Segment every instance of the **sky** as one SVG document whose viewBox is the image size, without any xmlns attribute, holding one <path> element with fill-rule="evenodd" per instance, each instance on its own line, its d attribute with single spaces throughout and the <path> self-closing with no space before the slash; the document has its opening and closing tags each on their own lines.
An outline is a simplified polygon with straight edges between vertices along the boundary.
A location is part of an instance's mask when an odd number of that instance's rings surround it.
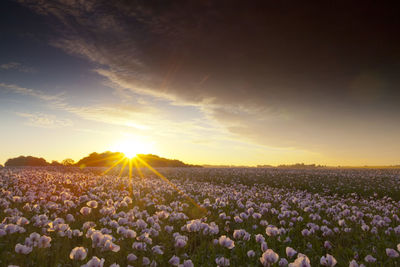
<svg viewBox="0 0 400 267">
<path fill-rule="evenodd" d="M 318 1 L 314 3 L 299 1 L 160 1 L 6 0 L 0 2 L 0 162 L 21 155 L 41 156 L 48 160 L 79 159 L 94 151 L 100 152 L 137 145 L 139 153 L 150 153 L 194 164 L 255 165 L 272 164 L 313 163 L 327 165 L 400 165 L 400 25 L 399 8 L 384 3 L 360 1 Z"/>
</svg>

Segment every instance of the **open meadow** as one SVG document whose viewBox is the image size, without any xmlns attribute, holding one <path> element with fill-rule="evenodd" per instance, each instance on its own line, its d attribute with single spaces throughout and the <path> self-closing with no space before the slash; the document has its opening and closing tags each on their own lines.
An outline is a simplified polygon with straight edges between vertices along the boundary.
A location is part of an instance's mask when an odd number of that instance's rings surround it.
<svg viewBox="0 0 400 267">
<path fill-rule="evenodd" d="M 400 171 L 393 169 L 297 169 L 226 168 L 222 169 L 202 168 L 161 168 L 157 170 L 170 181 L 163 179 L 148 170 L 139 173 L 135 170 L 130 179 L 128 173 L 120 173 L 117 169 L 102 175 L 102 169 L 94 168 L 4 168 L 0 170 L 0 266 L 185 266 L 392 266 L 400 266 Z"/>
</svg>

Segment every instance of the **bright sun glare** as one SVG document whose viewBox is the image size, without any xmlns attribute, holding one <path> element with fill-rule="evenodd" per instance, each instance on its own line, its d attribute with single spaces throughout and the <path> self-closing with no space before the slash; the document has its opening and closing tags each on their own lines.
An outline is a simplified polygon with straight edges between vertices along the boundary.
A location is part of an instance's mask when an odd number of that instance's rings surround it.
<svg viewBox="0 0 400 267">
<path fill-rule="evenodd" d="M 134 138 L 130 138 L 130 139 L 121 140 L 113 146 L 111 150 L 117 152 L 123 152 L 126 157 L 131 158 L 135 157 L 138 154 L 146 154 L 151 153 L 152 149 L 152 144 Z"/>
</svg>

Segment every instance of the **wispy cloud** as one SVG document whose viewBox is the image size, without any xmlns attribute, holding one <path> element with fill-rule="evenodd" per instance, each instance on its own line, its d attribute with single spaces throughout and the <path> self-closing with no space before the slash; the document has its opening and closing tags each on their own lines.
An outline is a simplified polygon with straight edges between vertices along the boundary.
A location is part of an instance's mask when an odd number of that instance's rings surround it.
<svg viewBox="0 0 400 267">
<path fill-rule="evenodd" d="M 29 88 L 21 87 L 17 85 L 13 84 L 0 83 L 0 88 L 3 88 L 3 90 L 11 91 L 12 92 L 23 95 L 28 96 L 34 97 L 42 100 L 51 102 L 56 103 L 61 103 L 65 100 L 62 96 L 63 94 L 54 95 L 45 93 L 45 92 L 38 90 Z"/>
<path fill-rule="evenodd" d="M 206 135 L 215 142 L 218 140 L 236 140 L 234 136 L 229 135 L 221 126 L 207 120 L 200 118 L 183 121 L 177 121 L 172 117 L 164 112 L 153 107 L 147 102 L 140 101 L 136 104 L 132 102 L 124 104 L 113 104 L 105 103 L 96 105 L 78 106 L 67 102 L 63 93 L 57 95 L 47 94 L 39 90 L 2 83 L 0 86 L 14 93 L 31 97 L 41 100 L 52 109 L 69 113 L 85 120 L 103 123 L 110 125 L 121 126 L 136 129 L 145 133 L 150 133 L 168 138 L 179 136 L 185 136 L 186 141 L 202 139 Z M 70 121 L 56 118 L 52 116 L 41 113 L 32 114 L 20 111 L 19 116 L 27 118 L 30 125 L 50 128 L 50 125 L 68 125 Z"/>
<path fill-rule="evenodd" d="M 27 124 L 31 126 L 45 128 L 60 128 L 64 127 L 73 126 L 73 124 L 72 120 L 68 119 L 63 119 L 57 118 L 57 116 L 51 114 L 37 113 L 31 113 L 17 112 L 16 114 L 19 116 L 27 119 Z"/>
<path fill-rule="evenodd" d="M 135 106 L 129 105 L 112 105 L 108 104 L 85 106 L 77 106 L 67 102 L 67 100 L 63 97 L 64 93 L 54 95 L 46 93 L 42 91 L 30 88 L 21 87 L 17 85 L 11 84 L 0 83 L 0 88 L 18 94 L 35 98 L 44 101 L 52 108 L 73 114 L 83 119 L 95 121 L 110 124 L 135 128 L 143 130 L 150 128 L 144 123 L 150 114 L 156 111 L 150 107 L 146 107 L 139 104 Z M 53 118 L 33 115 L 28 118 L 35 119 L 43 119 L 44 126 L 47 120 L 50 123 Z M 28 117 L 28 113 L 20 113 L 27 117 Z"/>
<path fill-rule="evenodd" d="M 61 108 L 64 110 L 74 114 L 83 119 L 89 120 L 115 125 L 130 127 L 142 130 L 148 129 L 150 127 L 144 123 L 146 117 L 148 117 L 148 113 L 144 113 L 143 111 L 135 110 L 131 108 L 117 105 L 113 106 L 108 105 L 96 106 L 79 107 L 68 105 L 63 105 Z"/>
<path fill-rule="evenodd" d="M 21 72 L 32 73 L 37 71 L 33 68 L 28 66 L 26 66 L 18 62 L 8 62 L 10 63 L 5 63 L 0 65 L 0 69 L 7 70 L 16 70 Z"/>
</svg>

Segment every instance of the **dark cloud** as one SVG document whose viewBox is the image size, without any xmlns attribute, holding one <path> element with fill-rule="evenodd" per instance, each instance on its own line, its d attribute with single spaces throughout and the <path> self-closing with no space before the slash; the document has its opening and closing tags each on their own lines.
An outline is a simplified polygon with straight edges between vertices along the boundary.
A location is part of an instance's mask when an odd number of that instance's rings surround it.
<svg viewBox="0 0 400 267">
<path fill-rule="evenodd" d="M 62 26 L 57 28 L 60 34 L 52 39 L 53 44 L 69 52 L 83 56 L 98 64 L 98 72 L 119 86 L 139 92 L 171 99 L 177 103 L 199 105 L 208 115 L 224 124 L 232 131 L 266 144 L 284 146 L 298 146 L 302 141 L 306 146 L 325 144 L 321 134 L 338 141 L 349 136 L 342 134 L 344 127 L 348 127 L 347 135 L 352 135 L 376 126 L 387 128 L 393 121 L 382 125 L 382 118 L 396 118 L 400 113 L 400 108 L 396 106 L 400 99 L 398 87 L 400 83 L 400 44 L 398 31 L 400 24 L 397 7 L 379 3 L 351 1 L 320 1 L 309 5 L 302 1 L 69 1 L 20 0 L 23 4 L 58 20 Z M 374 136 L 365 135 L 365 142 L 371 141 Z"/>
</svg>

